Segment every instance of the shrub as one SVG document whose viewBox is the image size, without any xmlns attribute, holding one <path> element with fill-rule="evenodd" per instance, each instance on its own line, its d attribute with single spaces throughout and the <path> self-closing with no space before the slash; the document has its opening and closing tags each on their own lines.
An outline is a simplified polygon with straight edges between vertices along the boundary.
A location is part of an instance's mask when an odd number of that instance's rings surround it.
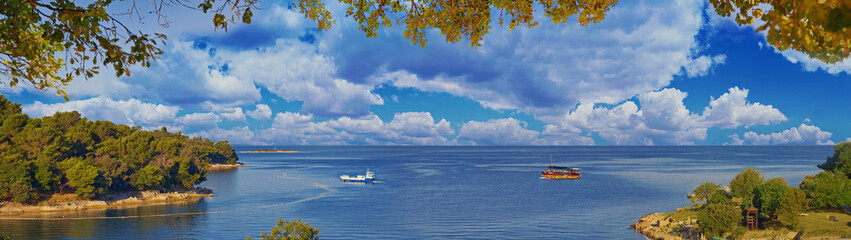
<svg viewBox="0 0 851 240">
<path fill-rule="evenodd" d="M 733 233 L 740 223 L 742 219 L 741 210 L 734 206 L 723 204 L 708 204 L 698 212 L 699 230 L 708 236 L 716 236 L 721 237 L 728 233 Z"/>
<path fill-rule="evenodd" d="M 270 234 L 262 233 L 261 234 L 262 239 L 267 240 L 314 240 L 319 238 L 320 229 L 314 228 L 308 223 L 304 223 L 301 219 L 291 222 L 288 220 L 282 221 L 279 217 L 276 226 L 272 228 Z M 246 236 L 246 240 L 253 239 Z"/>
</svg>

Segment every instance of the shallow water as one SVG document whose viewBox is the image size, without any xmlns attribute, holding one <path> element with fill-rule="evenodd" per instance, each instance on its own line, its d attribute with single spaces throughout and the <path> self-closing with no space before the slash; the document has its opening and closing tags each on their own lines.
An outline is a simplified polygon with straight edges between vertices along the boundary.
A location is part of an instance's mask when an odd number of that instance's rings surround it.
<svg viewBox="0 0 851 240">
<path fill-rule="evenodd" d="M 277 147 L 296 150 L 300 153 L 242 153 L 239 160 L 248 165 L 233 171 L 209 173 L 203 186 L 214 190 L 215 197 L 192 203 L 104 210 L 51 215 L 51 220 L 0 220 L 0 234 L 11 234 L 14 239 L 75 238 L 138 238 L 142 239 L 165 238 L 241 239 L 269 231 L 278 218 L 301 219 L 320 229 L 322 239 L 373 238 L 377 239 L 516 238 L 624 239 L 637 237 L 628 225 L 644 214 L 672 210 L 689 204 L 686 194 L 703 180 L 726 184 L 740 169 L 756 165 L 768 178 L 782 177 L 795 186 L 806 176 L 820 171 L 816 166 L 832 153 L 832 146 L 770 146 L 748 147 L 720 146 L 667 147 L 430 147 L 350 146 Z M 540 178 L 540 172 L 549 165 L 549 153 L 557 166 L 582 167 L 583 177 L 578 180 L 549 180 Z M 339 174 L 363 174 L 367 167 L 374 170 L 379 181 L 373 184 L 350 184 L 339 181 Z M 237 147 L 237 151 L 258 149 L 262 147 Z M 158 216 L 163 214 L 180 214 L 176 216 Z"/>
</svg>

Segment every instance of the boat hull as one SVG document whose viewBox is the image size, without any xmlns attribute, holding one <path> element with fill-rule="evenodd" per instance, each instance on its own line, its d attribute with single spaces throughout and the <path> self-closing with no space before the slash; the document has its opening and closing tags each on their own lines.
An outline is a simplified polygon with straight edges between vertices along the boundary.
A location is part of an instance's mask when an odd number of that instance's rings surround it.
<svg viewBox="0 0 851 240">
<path fill-rule="evenodd" d="M 370 183 L 374 181 L 374 179 L 341 179 L 345 182 L 363 182 Z"/>
<path fill-rule="evenodd" d="M 546 172 L 542 173 L 542 177 L 549 179 L 577 179 L 581 177 L 581 175 L 579 174 L 553 174 L 545 173 Z"/>
</svg>

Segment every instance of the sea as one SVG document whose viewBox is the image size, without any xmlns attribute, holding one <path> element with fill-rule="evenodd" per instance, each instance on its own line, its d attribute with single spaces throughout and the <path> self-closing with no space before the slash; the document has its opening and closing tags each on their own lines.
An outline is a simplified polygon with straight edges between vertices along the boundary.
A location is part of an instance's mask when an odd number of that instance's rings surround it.
<svg viewBox="0 0 851 240">
<path fill-rule="evenodd" d="M 644 239 L 628 226 L 645 214 L 672 211 L 691 204 L 686 195 L 703 181 L 727 184 L 740 170 L 751 166 L 756 167 L 768 178 L 782 177 L 791 185 L 798 185 L 805 176 L 819 173 L 817 166 L 833 153 L 833 146 L 601 146 L 583 147 L 553 146 L 278 146 L 274 147 L 238 146 L 237 151 L 277 148 L 298 151 L 294 153 L 238 153 L 239 160 L 247 166 L 230 171 L 210 172 L 201 187 L 212 189 L 215 196 L 191 203 L 31 215 L 25 219 L 0 216 L 0 235 L 11 235 L 13 239 L 232 239 L 259 238 L 261 232 L 268 232 L 279 220 L 301 220 L 320 230 L 320 239 Z M 541 174 L 552 162 L 555 166 L 581 167 L 582 177 L 576 180 L 551 180 L 541 178 Z M 342 183 L 339 174 L 363 174 L 368 170 L 374 171 L 378 181 L 371 184 Z"/>
</svg>

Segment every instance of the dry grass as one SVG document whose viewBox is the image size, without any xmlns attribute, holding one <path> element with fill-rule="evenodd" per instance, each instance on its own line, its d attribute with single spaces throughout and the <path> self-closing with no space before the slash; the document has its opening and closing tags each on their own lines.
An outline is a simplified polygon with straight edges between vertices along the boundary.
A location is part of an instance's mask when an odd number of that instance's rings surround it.
<svg viewBox="0 0 851 240">
<path fill-rule="evenodd" d="M 843 238 L 851 237 L 851 216 L 845 213 L 833 212 L 809 211 L 807 216 L 799 216 L 799 225 L 798 229 L 802 231 L 802 237 L 845 237 Z M 830 216 L 835 217 L 838 221 L 829 220 Z"/>
<path fill-rule="evenodd" d="M 668 217 L 672 218 L 676 221 L 684 221 L 689 219 L 697 219 L 697 213 L 699 209 L 704 205 L 702 204 L 698 204 L 700 205 L 696 205 L 687 207 L 679 208 L 677 211 L 673 212 L 666 213 L 664 214 L 665 218 L 669 218 Z"/>
<path fill-rule="evenodd" d="M 44 201 L 38 205 L 50 205 L 62 203 L 66 203 L 70 202 L 79 201 L 76 194 L 53 194 L 48 200 Z"/>
</svg>

